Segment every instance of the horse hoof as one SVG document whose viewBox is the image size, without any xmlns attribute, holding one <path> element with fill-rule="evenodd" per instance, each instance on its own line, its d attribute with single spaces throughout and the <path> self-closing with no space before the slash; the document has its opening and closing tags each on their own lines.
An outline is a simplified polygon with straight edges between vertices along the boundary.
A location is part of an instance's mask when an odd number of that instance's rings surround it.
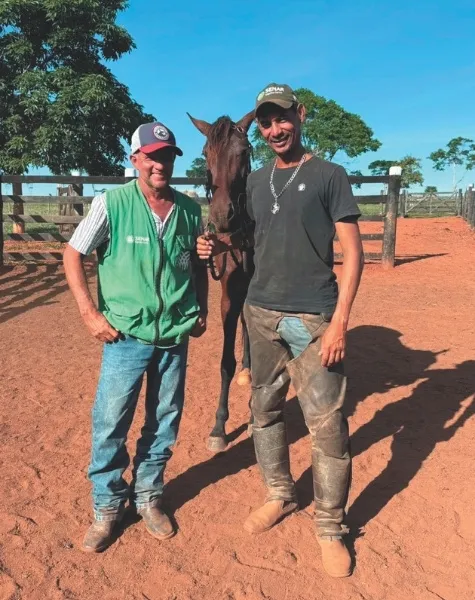
<svg viewBox="0 0 475 600">
<path fill-rule="evenodd" d="M 214 453 L 217 453 L 225 451 L 227 447 L 227 443 L 225 439 L 222 437 L 218 437 L 210 436 L 208 439 L 207 446 L 208 450 Z"/>
<path fill-rule="evenodd" d="M 252 438 L 253 432 L 253 427 L 252 423 L 249 423 L 247 427 L 247 433 L 248 437 Z"/>
<path fill-rule="evenodd" d="M 252 380 L 250 372 L 250 370 L 246 368 L 241 371 L 238 375 L 236 379 L 236 383 L 240 386 L 246 386 L 251 384 Z"/>
</svg>

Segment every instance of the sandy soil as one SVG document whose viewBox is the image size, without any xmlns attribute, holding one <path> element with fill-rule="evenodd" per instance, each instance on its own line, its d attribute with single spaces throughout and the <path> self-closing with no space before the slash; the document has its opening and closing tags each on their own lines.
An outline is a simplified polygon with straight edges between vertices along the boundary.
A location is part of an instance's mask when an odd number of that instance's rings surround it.
<svg viewBox="0 0 475 600">
<path fill-rule="evenodd" d="M 368 265 L 354 309 L 349 340 L 347 413 L 351 424 L 354 471 L 348 519 L 352 529 L 350 544 L 356 560 L 355 574 L 347 580 L 330 580 L 321 567 L 311 516 L 310 444 L 295 397 L 288 398 L 292 465 L 302 509 L 266 534 L 252 538 L 242 530 L 242 521 L 265 497 L 250 440 L 246 436 L 248 389 L 232 386 L 229 428 L 232 442 L 226 453 L 212 457 L 204 445 L 212 424 L 218 395 L 221 333 L 218 317 L 218 286 L 212 285 L 210 329 L 204 338 L 191 344 L 187 385 L 187 402 L 178 443 L 167 472 L 166 502 L 179 526 L 178 536 L 162 544 L 148 535 L 141 522 L 129 517 L 118 541 L 102 555 L 85 555 L 77 548 L 91 517 L 89 489 L 86 472 L 89 457 L 90 415 L 100 360 L 101 346 L 90 338 L 82 325 L 59 266 L 23 266 L 4 270 L 0 278 L 0 351 L 2 366 L 0 437 L 2 480 L 0 496 L 0 600 L 88 599 L 119 600 L 304 600 L 335 599 L 397 600 L 469 600 L 475 596 L 475 523 L 472 512 L 475 490 L 473 459 L 475 443 L 474 397 L 475 385 L 475 237 L 462 220 L 444 219 L 399 221 L 398 268 L 384 273 L 378 265 Z M 139 408 L 130 437 L 130 449 L 134 446 L 144 412 Z"/>
</svg>

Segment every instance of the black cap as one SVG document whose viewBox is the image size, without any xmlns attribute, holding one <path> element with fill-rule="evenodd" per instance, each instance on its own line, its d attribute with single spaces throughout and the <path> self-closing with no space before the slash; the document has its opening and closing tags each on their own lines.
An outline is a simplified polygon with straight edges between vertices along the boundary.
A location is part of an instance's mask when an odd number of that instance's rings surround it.
<svg viewBox="0 0 475 600">
<path fill-rule="evenodd" d="M 287 84 L 283 84 L 271 83 L 264 88 L 258 95 L 256 101 L 256 113 L 262 105 L 269 103 L 275 104 L 285 109 L 292 108 L 290 107 L 299 102 L 293 91 Z"/>
</svg>

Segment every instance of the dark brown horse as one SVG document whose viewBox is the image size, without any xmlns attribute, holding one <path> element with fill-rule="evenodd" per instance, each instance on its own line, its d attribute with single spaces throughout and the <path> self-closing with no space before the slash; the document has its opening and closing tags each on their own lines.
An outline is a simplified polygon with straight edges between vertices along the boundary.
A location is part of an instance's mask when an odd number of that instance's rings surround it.
<svg viewBox="0 0 475 600">
<path fill-rule="evenodd" d="M 206 230 L 218 234 L 235 234 L 245 241 L 251 226 L 246 210 L 246 180 L 251 168 L 251 147 L 247 135 L 254 117 L 254 110 L 235 123 L 225 115 L 212 124 L 189 116 L 195 126 L 207 139 L 203 151 L 207 164 L 207 183 L 206 188 L 209 205 L 209 215 Z M 221 366 L 221 390 L 215 423 L 208 440 L 208 448 L 215 452 L 223 451 L 227 445 L 225 425 L 229 417 L 228 401 L 230 384 L 236 370 L 235 345 L 237 327 L 240 317 L 243 331 L 243 369 L 238 377 L 238 383 L 244 385 L 250 381 L 250 370 L 249 343 L 245 323 L 242 317 L 242 309 L 254 267 L 252 249 L 235 250 L 219 255 L 210 261 L 210 267 L 213 278 L 221 282 L 221 309 L 224 337 Z"/>
</svg>

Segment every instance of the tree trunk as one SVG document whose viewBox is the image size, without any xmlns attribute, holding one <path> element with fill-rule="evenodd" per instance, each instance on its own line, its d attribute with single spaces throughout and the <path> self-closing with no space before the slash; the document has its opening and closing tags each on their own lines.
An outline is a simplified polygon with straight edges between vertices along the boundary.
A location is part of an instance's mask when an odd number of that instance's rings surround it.
<svg viewBox="0 0 475 600">
<path fill-rule="evenodd" d="M 25 223 L 21 222 L 14 222 L 12 228 L 12 232 L 15 234 L 25 234 Z M 24 215 L 24 207 L 23 202 L 14 202 L 13 207 L 13 215 Z M 12 191 L 13 195 L 22 196 L 22 183 L 12 183 Z"/>
</svg>

